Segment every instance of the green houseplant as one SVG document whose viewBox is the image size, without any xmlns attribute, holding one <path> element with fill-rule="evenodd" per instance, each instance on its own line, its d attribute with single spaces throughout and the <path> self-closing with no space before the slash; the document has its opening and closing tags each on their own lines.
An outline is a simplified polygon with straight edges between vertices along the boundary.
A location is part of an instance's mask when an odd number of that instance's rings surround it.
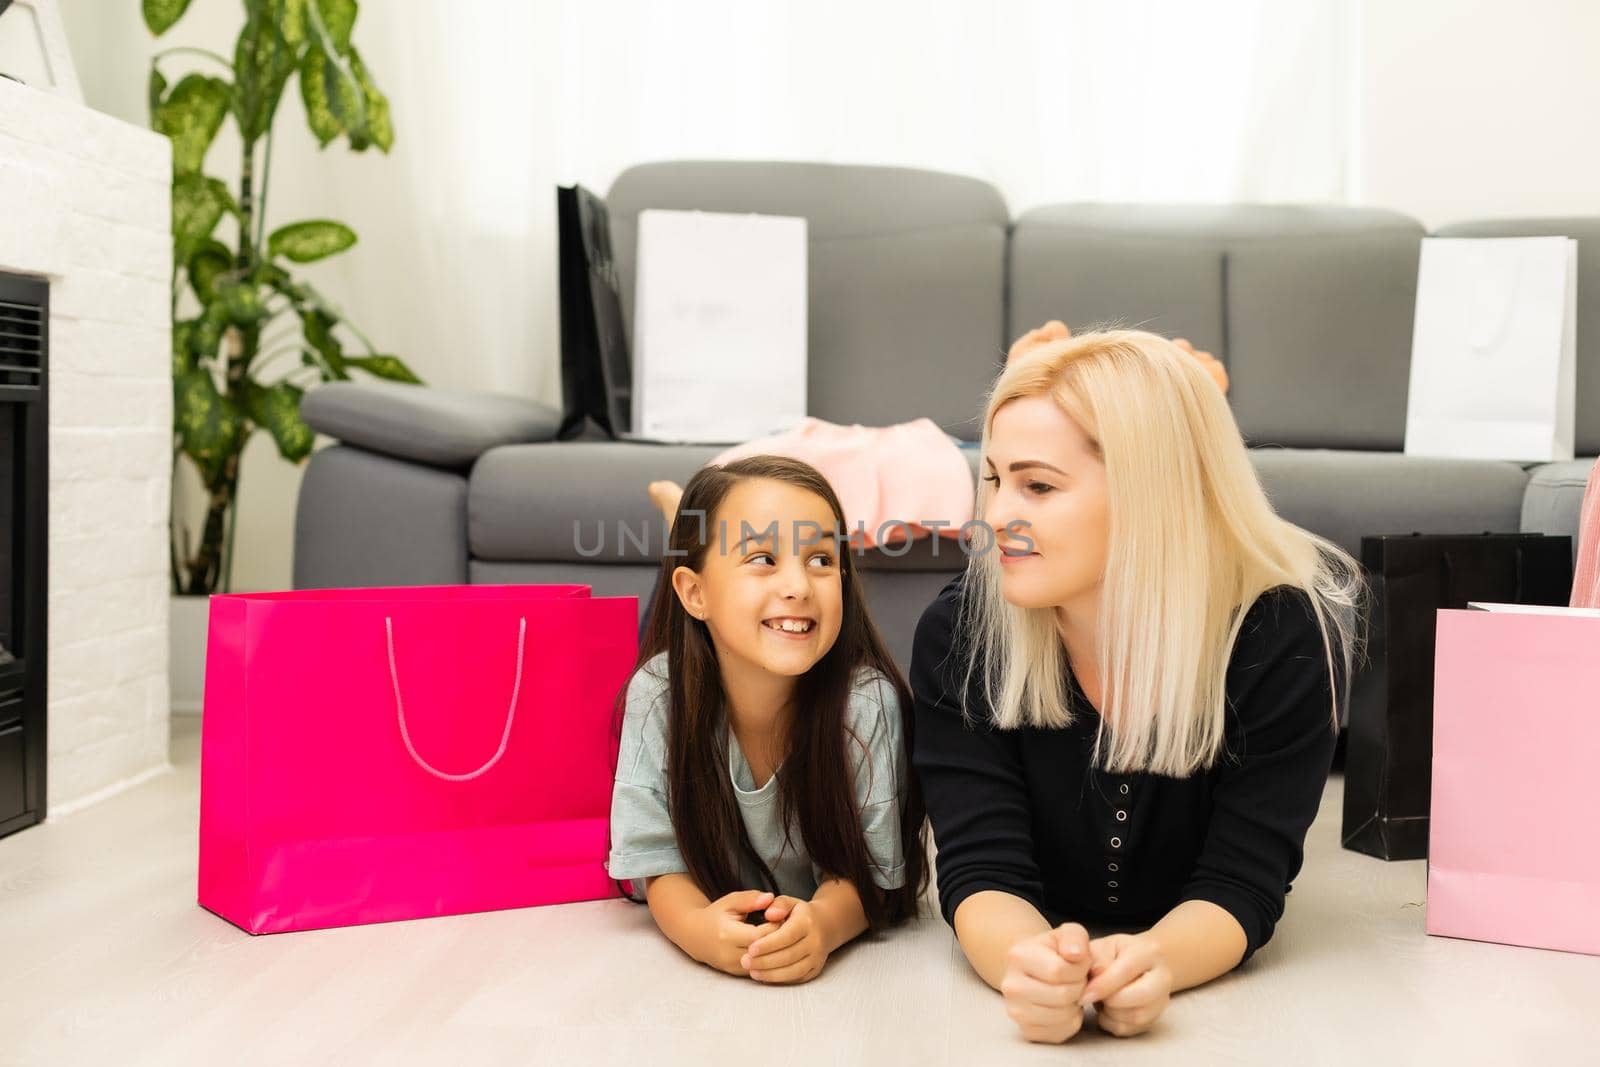
<svg viewBox="0 0 1600 1067">
<path fill-rule="evenodd" d="M 323 148 L 342 136 L 352 151 L 389 150 L 394 140 L 388 103 L 352 42 L 356 0 L 244 0 L 245 19 L 231 59 L 203 49 L 175 47 L 155 54 L 148 85 L 152 127 L 172 140 L 174 469 L 185 458 L 195 466 L 206 495 L 206 516 L 197 540 L 174 513 L 171 546 L 172 587 L 177 594 L 206 595 L 229 587 L 242 452 L 257 430 L 270 434 L 284 459 L 302 463 L 311 452 L 315 435 L 299 416 L 299 403 L 308 385 L 350 378 L 355 370 L 383 379 L 413 383 L 419 380 L 398 357 L 378 351 L 318 290 L 291 275 L 292 266 L 334 256 L 356 243 L 352 229 L 331 219 L 302 220 L 265 230 L 274 116 L 291 78 L 297 80 L 308 126 Z M 238 189 L 204 172 L 205 157 L 220 127 L 231 116 L 242 138 Z M 156 37 L 164 33 L 186 12 L 191 0 L 142 0 L 143 21 Z M 161 68 L 174 55 L 204 60 L 205 72 L 186 73 L 173 85 Z M 237 237 L 231 248 L 217 235 L 224 218 L 235 220 Z M 358 346 L 346 352 L 344 333 Z"/>
</svg>

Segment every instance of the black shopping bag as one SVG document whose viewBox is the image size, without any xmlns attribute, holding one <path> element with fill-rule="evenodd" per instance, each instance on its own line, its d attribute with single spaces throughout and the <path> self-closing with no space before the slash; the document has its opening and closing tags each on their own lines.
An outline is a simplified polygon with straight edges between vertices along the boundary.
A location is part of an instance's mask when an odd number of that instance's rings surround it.
<svg viewBox="0 0 1600 1067">
<path fill-rule="evenodd" d="M 629 429 L 631 415 L 631 366 L 617 274 L 613 260 L 607 211 L 604 201 L 582 186 L 558 187 L 559 299 L 563 420 L 556 436 L 563 441 L 585 434 L 591 423 L 612 439 Z"/>
<path fill-rule="evenodd" d="M 1571 537 L 1534 534 L 1414 535 L 1363 537 L 1360 559 L 1373 591 L 1369 609 L 1368 662 L 1353 679 L 1346 739 L 1342 841 L 1346 848 L 1387 859 L 1417 859 L 1427 856 L 1431 783 L 1435 635 L 1438 609 L 1464 609 L 1469 601 L 1558 605 L 1567 604 L 1573 578 Z"/>
</svg>

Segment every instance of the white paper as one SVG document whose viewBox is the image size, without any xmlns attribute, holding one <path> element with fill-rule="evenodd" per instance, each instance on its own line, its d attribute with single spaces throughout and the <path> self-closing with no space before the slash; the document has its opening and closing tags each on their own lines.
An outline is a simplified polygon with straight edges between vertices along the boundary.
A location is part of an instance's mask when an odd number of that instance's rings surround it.
<svg viewBox="0 0 1600 1067">
<path fill-rule="evenodd" d="M 633 436 L 655 440 L 734 444 L 794 428 L 806 415 L 807 337 L 807 235 L 805 218 L 648 210 L 639 214 L 634 327 Z"/>
<path fill-rule="evenodd" d="M 1422 241 L 1410 373 L 1405 452 L 1412 455 L 1539 462 L 1573 459 L 1576 364 L 1576 240 L 1559 237 L 1481 239 L 1431 238 Z"/>
</svg>

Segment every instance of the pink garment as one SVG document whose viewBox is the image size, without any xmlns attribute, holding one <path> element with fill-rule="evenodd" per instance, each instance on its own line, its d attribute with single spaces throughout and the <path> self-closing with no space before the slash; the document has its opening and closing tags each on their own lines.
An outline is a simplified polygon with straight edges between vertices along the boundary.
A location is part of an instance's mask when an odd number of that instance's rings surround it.
<svg viewBox="0 0 1600 1067">
<path fill-rule="evenodd" d="M 807 416 L 795 429 L 733 446 L 709 461 L 712 466 L 759 454 L 776 454 L 805 461 L 818 469 L 830 482 L 844 510 L 851 547 L 869 548 L 884 544 L 898 544 L 935 532 L 946 538 L 959 538 L 961 526 L 973 519 L 974 493 L 971 470 L 959 447 L 931 420 L 925 417 L 887 427 L 843 426 Z M 930 522 L 948 523 L 947 527 L 929 527 Z"/>
<path fill-rule="evenodd" d="M 1575 576 L 1570 606 L 1600 608 L 1600 461 L 1597 461 L 1589 476 L 1582 505 Z"/>
</svg>

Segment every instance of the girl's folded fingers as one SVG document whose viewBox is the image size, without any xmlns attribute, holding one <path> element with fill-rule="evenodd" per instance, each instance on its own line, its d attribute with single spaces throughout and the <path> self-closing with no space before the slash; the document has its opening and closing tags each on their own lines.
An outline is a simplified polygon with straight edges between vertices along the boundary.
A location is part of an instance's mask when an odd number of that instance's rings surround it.
<svg viewBox="0 0 1600 1067">
<path fill-rule="evenodd" d="M 792 965 L 806 958 L 810 954 L 805 945 L 792 945 L 786 948 L 767 952 L 760 955 L 746 954 L 747 966 L 753 970 L 758 968 L 764 971 L 775 971 Z"/>
<path fill-rule="evenodd" d="M 781 925 L 755 939 L 747 946 L 752 957 L 763 955 L 787 948 L 799 942 L 804 937 L 804 931 L 795 925 Z"/>
<path fill-rule="evenodd" d="M 758 926 L 747 924 L 738 924 L 740 928 L 734 932 L 729 941 L 739 947 L 748 949 L 755 942 L 759 939 L 776 932 L 781 928 L 780 924 L 774 923 L 766 923 Z"/>
<path fill-rule="evenodd" d="M 768 970 L 751 970 L 750 974 L 753 979 L 768 984 L 782 984 L 798 982 L 810 976 L 811 962 L 808 958 L 798 963 L 792 964 L 786 967 Z"/>
</svg>

